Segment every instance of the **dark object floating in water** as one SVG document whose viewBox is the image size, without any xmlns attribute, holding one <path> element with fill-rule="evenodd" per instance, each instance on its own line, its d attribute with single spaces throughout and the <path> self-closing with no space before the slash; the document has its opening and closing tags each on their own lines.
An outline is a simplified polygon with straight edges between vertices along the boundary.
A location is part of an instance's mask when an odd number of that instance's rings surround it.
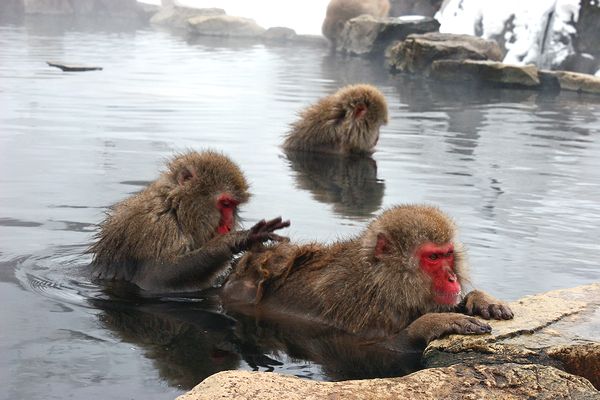
<svg viewBox="0 0 600 400">
<path fill-rule="evenodd" d="M 92 66 L 88 66 L 77 64 L 67 64 L 55 62 L 47 62 L 48 65 L 54 67 L 60 68 L 62 71 L 73 72 L 80 72 L 87 71 L 100 70 L 104 69 L 102 67 Z"/>
</svg>

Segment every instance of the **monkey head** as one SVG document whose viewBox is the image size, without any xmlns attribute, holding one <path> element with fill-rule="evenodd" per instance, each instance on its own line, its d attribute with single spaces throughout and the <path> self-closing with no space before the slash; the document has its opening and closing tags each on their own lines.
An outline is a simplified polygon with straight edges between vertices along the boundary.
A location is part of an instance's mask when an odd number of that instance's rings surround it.
<svg viewBox="0 0 600 400">
<path fill-rule="evenodd" d="M 347 86 L 341 89 L 335 94 L 338 111 L 341 115 L 342 124 L 338 130 L 343 136 L 338 139 L 342 142 L 347 142 L 345 147 L 370 152 L 378 142 L 380 126 L 388 123 L 388 109 L 386 100 L 384 96 L 376 87 L 366 84 L 359 84 Z M 355 132 L 359 132 L 356 134 L 349 134 L 346 132 Z"/>
<path fill-rule="evenodd" d="M 416 304 L 427 304 L 435 308 L 453 307 L 460 302 L 462 294 L 461 285 L 465 278 L 466 270 L 461 244 L 455 238 L 455 227 L 452 220 L 435 207 L 416 205 L 402 205 L 391 208 L 379 216 L 368 228 L 363 240 L 363 249 L 370 253 L 375 268 L 384 268 L 389 279 L 399 279 L 403 282 L 397 286 L 406 289 L 405 297 Z"/>
<path fill-rule="evenodd" d="M 166 199 L 169 210 L 175 213 L 182 231 L 190 234 L 202 243 L 217 234 L 226 234 L 237 227 L 237 208 L 239 204 L 247 202 L 249 198 L 248 185 L 239 167 L 227 157 L 219 153 L 211 151 L 203 152 L 190 152 L 179 155 L 170 162 L 167 170 L 161 177 L 160 181 L 167 190 Z"/>
</svg>

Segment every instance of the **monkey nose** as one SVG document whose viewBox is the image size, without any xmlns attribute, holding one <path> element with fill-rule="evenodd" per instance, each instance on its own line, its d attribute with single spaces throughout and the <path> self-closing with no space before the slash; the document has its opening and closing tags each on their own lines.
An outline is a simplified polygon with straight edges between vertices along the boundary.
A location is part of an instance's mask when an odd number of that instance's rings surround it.
<svg viewBox="0 0 600 400">
<path fill-rule="evenodd" d="M 448 281 L 453 283 L 457 281 L 457 277 L 454 273 L 448 275 Z"/>
</svg>

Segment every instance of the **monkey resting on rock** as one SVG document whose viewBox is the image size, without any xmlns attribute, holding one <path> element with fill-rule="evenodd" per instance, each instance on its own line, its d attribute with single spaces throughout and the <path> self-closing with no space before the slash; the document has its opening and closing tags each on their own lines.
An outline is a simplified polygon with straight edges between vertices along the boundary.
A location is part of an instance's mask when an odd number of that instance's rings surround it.
<svg viewBox="0 0 600 400">
<path fill-rule="evenodd" d="M 417 205 L 400 205 L 387 210 L 374 220 L 358 237 L 328 245 L 314 244 L 298 245 L 287 243 L 255 246 L 239 259 L 224 285 L 222 294 L 227 303 L 263 314 L 270 312 L 321 321 L 358 335 L 369 337 L 389 337 L 404 331 L 412 341 L 426 343 L 445 334 L 482 334 L 492 331 L 488 324 L 472 316 L 476 315 L 488 319 L 511 319 L 514 315 L 507 305 L 476 289 L 463 297 L 462 287 L 466 277 L 464 254 L 457 239 L 453 222 L 436 207 Z"/>
</svg>

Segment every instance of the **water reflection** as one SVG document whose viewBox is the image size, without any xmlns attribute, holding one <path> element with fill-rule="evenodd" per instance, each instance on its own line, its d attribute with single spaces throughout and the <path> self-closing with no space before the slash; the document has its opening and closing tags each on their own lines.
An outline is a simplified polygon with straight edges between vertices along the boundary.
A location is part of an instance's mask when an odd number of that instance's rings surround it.
<svg viewBox="0 0 600 400">
<path fill-rule="evenodd" d="M 405 375 L 420 369 L 420 349 L 411 347 L 404 339 L 393 338 L 380 342 L 369 342 L 324 325 L 284 318 L 266 320 L 232 312 L 233 318 L 215 311 L 219 309 L 218 300 L 209 296 L 196 298 L 193 303 L 188 299 L 132 299 L 128 301 L 111 299 L 90 299 L 90 305 L 103 311 L 97 316 L 104 327 L 116 334 L 122 340 L 142 348 L 145 356 L 153 361 L 161 377 L 171 385 L 183 389 L 189 389 L 207 377 L 219 371 L 242 368 L 256 370 L 282 372 L 312 379 L 331 380 L 359 379 Z"/>
<path fill-rule="evenodd" d="M 144 355 L 153 361 L 161 377 L 174 387 L 189 389 L 208 376 L 220 371 L 238 369 L 241 357 L 237 348 L 234 329 L 235 321 L 223 315 L 202 308 L 195 304 L 160 302 L 153 303 L 148 300 L 141 303 L 112 300 L 91 299 L 89 304 L 103 311 L 97 316 L 102 326 L 118 335 L 125 342 L 134 344 L 144 349 Z"/>
<path fill-rule="evenodd" d="M 377 178 L 377 165 L 374 159 L 368 156 L 354 155 L 347 156 L 343 155 L 311 153 L 307 152 L 287 151 L 286 155 L 290 163 L 291 169 L 295 172 L 294 177 L 297 185 L 300 189 L 307 190 L 314 196 L 315 200 L 325 204 L 332 204 L 335 214 L 347 217 L 368 217 L 380 209 L 385 189 L 385 183 Z"/>
</svg>

